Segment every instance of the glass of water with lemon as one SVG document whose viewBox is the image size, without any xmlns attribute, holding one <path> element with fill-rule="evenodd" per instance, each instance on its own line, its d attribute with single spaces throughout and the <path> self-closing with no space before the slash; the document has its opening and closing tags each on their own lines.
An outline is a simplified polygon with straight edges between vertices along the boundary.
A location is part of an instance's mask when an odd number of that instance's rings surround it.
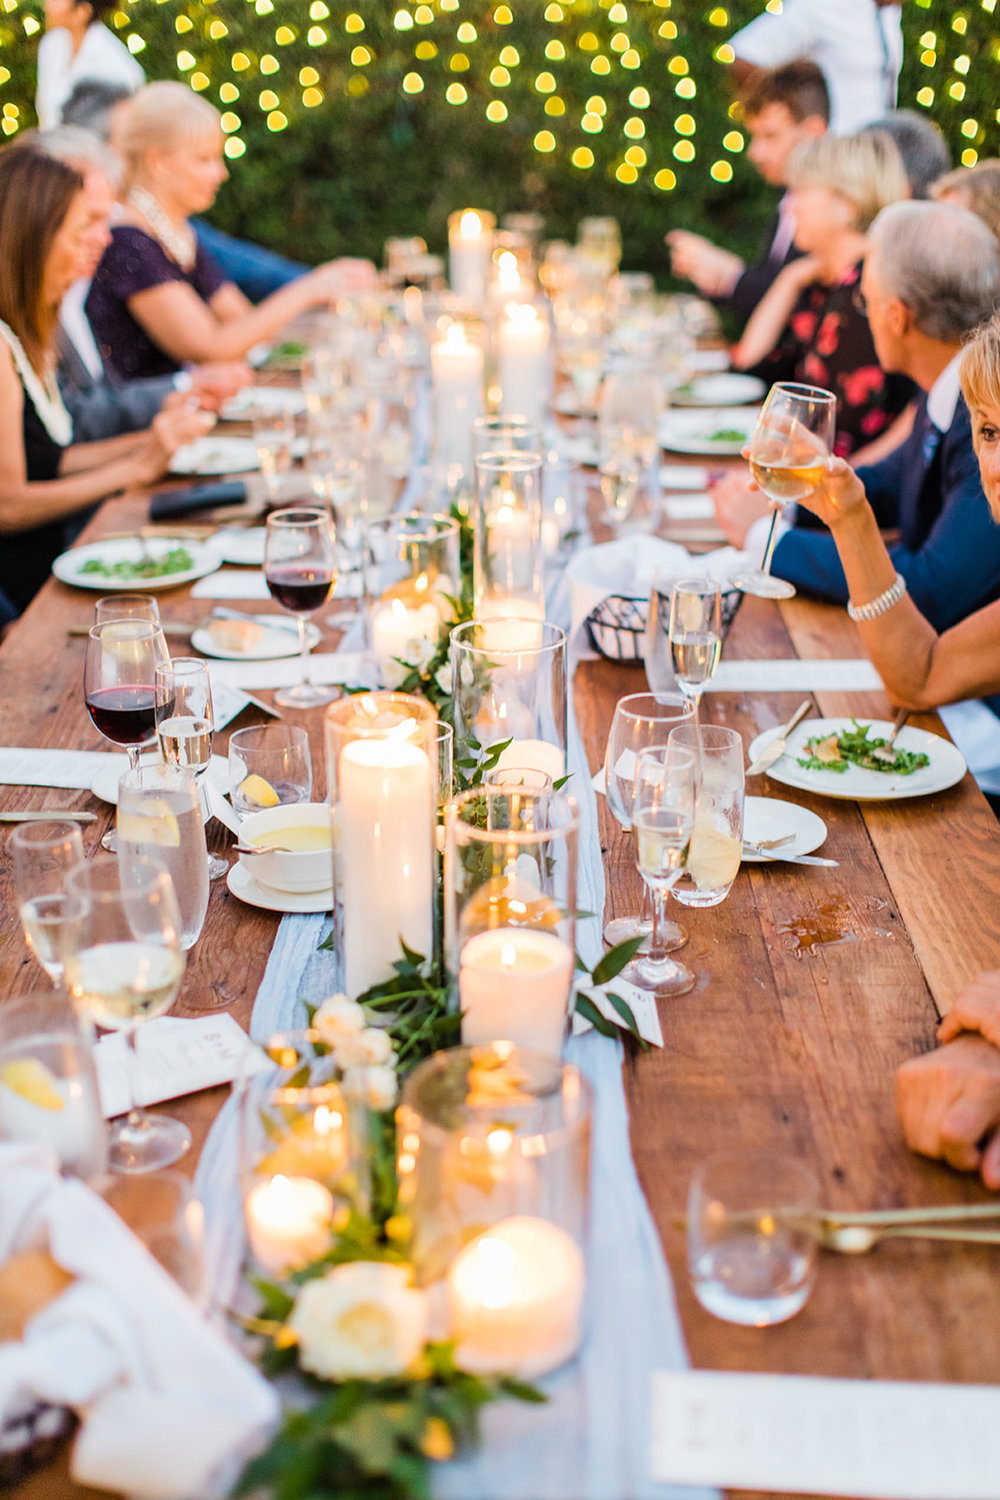
<svg viewBox="0 0 1000 1500">
<path fill-rule="evenodd" d="M 742 738 L 738 731 L 720 726 L 689 723 L 672 729 L 669 740 L 693 751 L 698 761 L 698 770 L 693 829 L 685 868 L 671 892 L 681 904 L 692 907 L 708 907 L 721 903 L 729 893 L 741 863 L 744 814 L 744 755 Z"/>
<path fill-rule="evenodd" d="M 236 811 L 242 815 L 263 810 L 284 803 L 305 802 L 310 800 L 312 789 L 312 768 L 308 735 L 303 727 L 280 724 L 248 727 L 232 733 L 229 743 L 229 772 L 230 798 Z"/>
<path fill-rule="evenodd" d="M 156 858 L 172 880 L 180 915 L 182 949 L 190 949 L 201 933 L 209 898 L 209 873 L 203 813 L 194 771 L 183 767 L 157 764 L 126 773 L 119 781 L 117 827 L 120 855 L 143 854 Z"/>
</svg>

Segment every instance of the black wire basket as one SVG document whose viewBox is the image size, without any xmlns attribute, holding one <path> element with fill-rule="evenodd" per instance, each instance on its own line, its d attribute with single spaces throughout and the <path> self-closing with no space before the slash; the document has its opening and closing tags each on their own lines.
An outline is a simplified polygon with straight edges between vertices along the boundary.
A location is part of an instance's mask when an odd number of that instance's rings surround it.
<svg viewBox="0 0 1000 1500">
<path fill-rule="evenodd" d="M 0 1426 L 0 1489 L 5 1490 L 20 1484 L 33 1472 L 52 1461 L 63 1444 L 76 1428 L 78 1418 L 67 1408 L 40 1402 L 11 1417 Z"/>
<path fill-rule="evenodd" d="M 647 624 L 649 600 L 647 596 L 637 597 L 610 595 L 590 612 L 584 623 L 587 636 L 592 648 L 605 659 L 633 664 L 643 661 L 643 645 Z M 724 642 L 743 597 L 739 589 L 725 589 L 721 595 L 722 638 Z"/>
</svg>

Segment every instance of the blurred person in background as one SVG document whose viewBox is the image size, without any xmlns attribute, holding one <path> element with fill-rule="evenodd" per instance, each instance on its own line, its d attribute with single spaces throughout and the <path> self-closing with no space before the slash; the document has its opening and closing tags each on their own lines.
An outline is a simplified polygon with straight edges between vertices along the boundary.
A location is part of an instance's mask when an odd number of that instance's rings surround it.
<svg viewBox="0 0 1000 1500">
<path fill-rule="evenodd" d="M 864 128 L 876 132 L 883 132 L 891 137 L 900 155 L 908 179 L 911 199 L 922 200 L 930 196 L 931 185 L 949 170 L 951 162 L 948 146 L 940 129 L 931 119 L 914 111 L 904 109 L 893 111 Z"/>
<path fill-rule="evenodd" d="M 932 184 L 930 195 L 935 201 L 956 203 L 976 214 L 1000 241 L 1000 159 L 984 159 L 972 167 L 960 167 L 940 177 Z"/>
<path fill-rule="evenodd" d="M 63 106 L 78 82 L 83 79 L 95 79 L 133 92 L 146 81 L 143 69 L 124 45 L 103 23 L 103 18 L 118 8 L 117 0 L 44 0 L 46 30 L 39 44 L 37 71 L 36 111 L 40 128 L 49 129 L 61 123 Z"/>
</svg>

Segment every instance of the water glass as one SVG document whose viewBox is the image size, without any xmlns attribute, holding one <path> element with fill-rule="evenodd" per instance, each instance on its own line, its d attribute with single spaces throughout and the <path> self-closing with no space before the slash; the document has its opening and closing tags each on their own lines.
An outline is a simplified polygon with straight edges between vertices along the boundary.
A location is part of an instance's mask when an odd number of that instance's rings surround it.
<svg viewBox="0 0 1000 1500">
<path fill-rule="evenodd" d="M 83 846 L 79 825 L 73 822 L 52 820 L 25 824 L 15 830 L 8 843 L 13 856 L 15 884 L 20 915 L 27 944 L 42 967 L 56 985 L 62 977 L 64 932 L 79 916 L 78 904 L 66 894 L 66 878 L 70 869 L 83 860 Z"/>
<path fill-rule="evenodd" d="M 291 470 L 293 459 L 293 448 L 296 431 L 294 414 L 286 408 L 269 404 L 251 408 L 252 433 L 265 483 L 267 499 L 272 505 L 279 499 L 283 477 Z"/>
<path fill-rule="evenodd" d="M 208 861 L 203 810 L 194 772 L 181 766 L 153 764 L 126 773 L 119 781 L 117 812 L 119 855 L 124 871 L 135 854 L 154 856 L 162 865 L 172 881 L 180 915 L 182 949 L 191 949 L 201 932 L 209 899 Z"/>
<path fill-rule="evenodd" d="M 283 803 L 307 802 L 311 799 L 313 781 L 310 748 L 307 731 L 299 726 L 269 724 L 237 730 L 230 736 L 228 771 L 231 802 L 238 813 L 247 814 Z"/>
<path fill-rule="evenodd" d="M 64 996 L 35 996 L 5 1000 L 0 1009 L 0 1139 L 46 1146 L 56 1153 L 61 1171 L 89 1180 L 98 1178 L 106 1169 L 107 1131 L 101 1108 L 91 1036 Z"/>
<path fill-rule="evenodd" d="M 693 1174 L 688 1201 L 688 1263 L 696 1298 L 707 1311 L 726 1322 L 764 1328 L 791 1318 L 805 1305 L 814 1284 L 817 1246 L 816 1218 L 819 1190 L 815 1176 L 798 1159 L 778 1152 L 735 1151 L 710 1157 Z"/>
<path fill-rule="evenodd" d="M 692 838 L 686 865 L 672 893 L 677 901 L 689 907 L 707 907 L 717 905 L 728 895 L 740 867 L 744 816 L 744 751 L 742 737 L 738 731 L 720 726 L 691 723 L 672 729 L 669 742 L 693 751 L 699 761 L 699 769 Z"/>
</svg>

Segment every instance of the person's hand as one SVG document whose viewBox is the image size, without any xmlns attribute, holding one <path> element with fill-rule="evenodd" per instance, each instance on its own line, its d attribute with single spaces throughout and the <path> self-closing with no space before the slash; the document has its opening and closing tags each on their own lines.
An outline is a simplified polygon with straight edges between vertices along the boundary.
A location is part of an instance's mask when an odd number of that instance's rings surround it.
<svg viewBox="0 0 1000 1500">
<path fill-rule="evenodd" d="M 896 1073 L 897 1106 L 908 1145 L 921 1154 L 946 1161 L 959 1171 L 979 1171 L 988 1188 L 1000 1188 L 1000 1050 L 980 1036 L 964 1035 L 927 1054 L 906 1061 Z"/>
<path fill-rule="evenodd" d="M 317 267 L 292 285 L 300 287 L 308 305 L 335 301 L 339 298 L 354 293 L 373 289 L 377 283 L 377 275 L 373 262 L 345 257 L 329 262 Z"/>
<path fill-rule="evenodd" d="M 768 499 L 752 479 L 747 471 L 735 471 L 727 474 L 709 487 L 714 504 L 717 523 L 729 543 L 739 548 L 743 547 L 748 529 L 755 520 L 767 513 L 770 507 Z"/>
<path fill-rule="evenodd" d="M 189 394 L 196 397 L 201 407 L 216 412 L 226 402 L 251 383 L 253 376 L 250 366 L 241 361 L 221 361 L 198 365 L 190 371 L 191 384 Z"/>
<path fill-rule="evenodd" d="M 745 263 L 739 256 L 714 245 L 704 237 L 682 230 L 673 230 L 664 237 L 671 251 L 671 268 L 675 276 L 691 280 L 703 295 L 709 297 L 724 297 L 731 293 L 745 267 Z"/>
<path fill-rule="evenodd" d="M 981 973 L 963 990 L 939 1026 L 938 1039 L 943 1043 L 951 1041 L 962 1033 L 978 1033 L 1000 1050 L 1000 970 Z"/>
<path fill-rule="evenodd" d="M 839 457 L 830 457 L 827 462 L 823 480 L 816 488 L 800 498 L 797 503 L 811 511 L 832 528 L 865 505 L 867 500 L 863 485 L 847 462 Z"/>
<path fill-rule="evenodd" d="M 150 428 L 142 437 L 134 453 L 134 463 L 136 470 L 136 482 L 141 485 L 151 483 L 166 472 L 171 457 L 177 449 L 205 435 L 215 424 L 216 418 L 212 413 L 194 409 L 182 404 L 175 407 L 166 407 L 157 414 Z"/>
</svg>

